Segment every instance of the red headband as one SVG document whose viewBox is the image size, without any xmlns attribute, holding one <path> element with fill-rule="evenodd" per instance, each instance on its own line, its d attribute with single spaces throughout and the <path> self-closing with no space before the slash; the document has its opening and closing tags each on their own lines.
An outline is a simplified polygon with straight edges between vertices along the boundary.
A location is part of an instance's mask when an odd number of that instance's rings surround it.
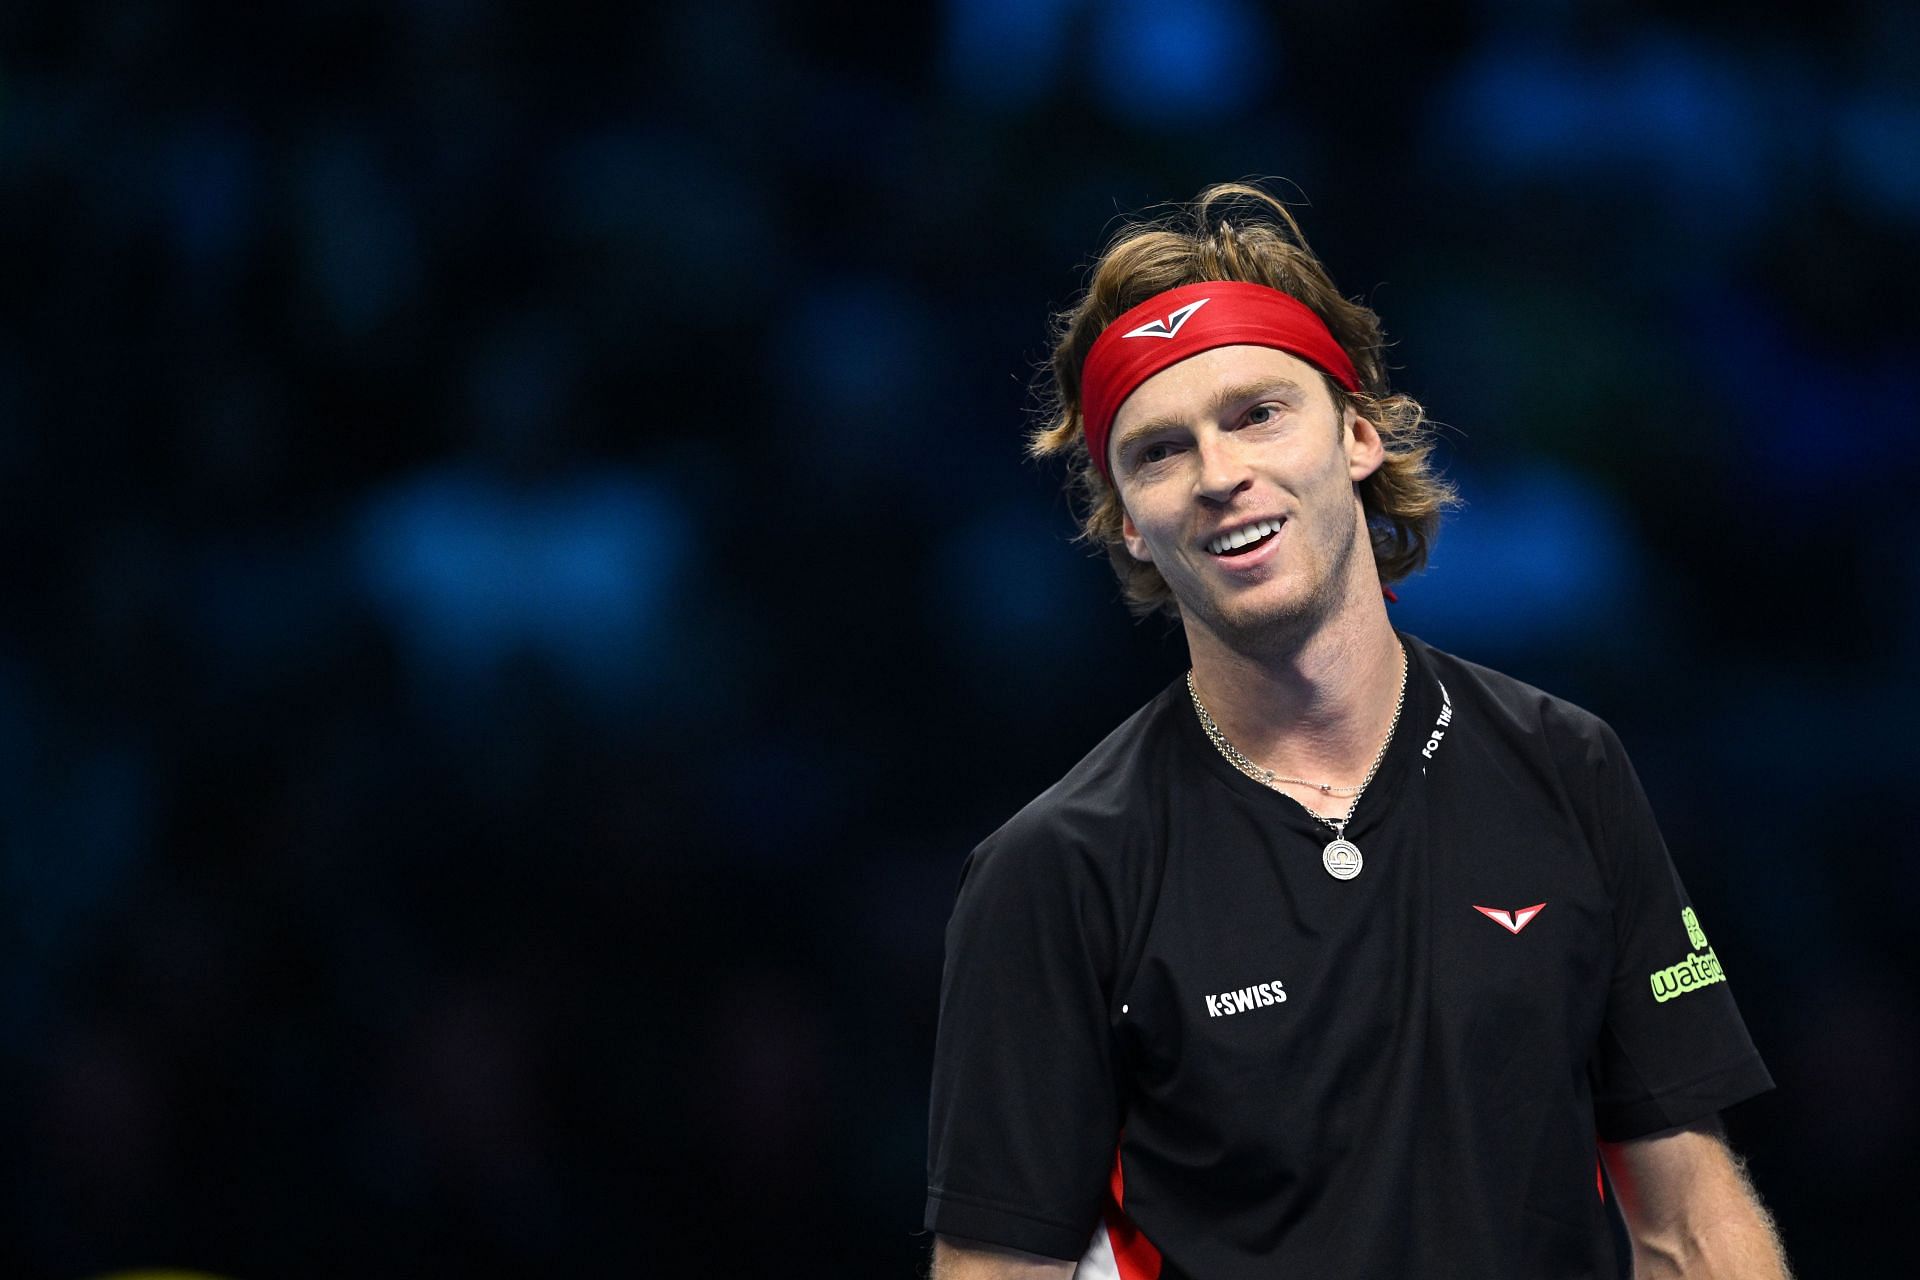
<svg viewBox="0 0 1920 1280">
<path fill-rule="evenodd" d="M 1303 303 L 1278 290 L 1254 283 L 1213 281 L 1182 286 L 1160 293 L 1121 315 L 1096 338 L 1083 367 L 1081 383 L 1082 415 L 1088 448 L 1097 467 L 1111 481 L 1107 447 L 1113 419 L 1128 396 L 1151 376 L 1200 352 L 1229 345 L 1252 345 L 1282 350 L 1313 363 L 1353 393 L 1360 389 L 1353 364 L 1319 316 Z"/>
</svg>

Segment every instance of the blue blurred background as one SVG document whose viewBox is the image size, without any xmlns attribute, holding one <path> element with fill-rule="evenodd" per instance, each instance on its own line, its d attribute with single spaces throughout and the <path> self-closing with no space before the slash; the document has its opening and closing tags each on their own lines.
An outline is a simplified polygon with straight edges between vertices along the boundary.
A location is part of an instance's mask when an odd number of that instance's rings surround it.
<svg viewBox="0 0 1920 1280">
<path fill-rule="evenodd" d="M 674 7 L 450 1 L 22 4 L 0 11 L 0 546 L 0 1149 L 0 1274 L 65 1278 L 164 1263 L 240 1276 L 631 1274 L 909 1276 L 920 1264 L 926 1090 L 944 923 L 963 854 L 1185 666 L 1177 632 L 1128 620 L 1106 565 L 1075 546 L 1058 473 L 1020 458 L 1049 309 L 1067 303 L 1116 216 L 1240 175 L 1279 175 L 1339 283 L 1385 315 L 1401 386 L 1447 424 L 1446 464 L 1468 501 L 1396 608 L 1401 627 L 1586 704 L 1621 730 L 1781 1090 L 1729 1117 L 1804 1275 L 1905 1276 L 1916 1135 L 1916 852 L 1911 813 L 1920 579 L 1904 519 L 1920 469 L 1913 397 L 1920 179 L 1920 9 L 1888 0 L 1776 9 L 1727 3 L 975 0 L 848 10 L 733 0 Z"/>
</svg>

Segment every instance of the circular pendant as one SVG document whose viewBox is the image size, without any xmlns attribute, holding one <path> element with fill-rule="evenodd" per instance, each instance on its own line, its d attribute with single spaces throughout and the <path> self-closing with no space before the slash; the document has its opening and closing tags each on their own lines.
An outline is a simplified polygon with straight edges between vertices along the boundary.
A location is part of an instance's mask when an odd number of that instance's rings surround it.
<svg viewBox="0 0 1920 1280">
<path fill-rule="evenodd" d="M 1330 875 L 1339 880 L 1351 880 L 1361 873 L 1364 861 L 1360 850 L 1351 842 L 1342 837 L 1328 843 L 1323 850 L 1323 866 Z"/>
</svg>

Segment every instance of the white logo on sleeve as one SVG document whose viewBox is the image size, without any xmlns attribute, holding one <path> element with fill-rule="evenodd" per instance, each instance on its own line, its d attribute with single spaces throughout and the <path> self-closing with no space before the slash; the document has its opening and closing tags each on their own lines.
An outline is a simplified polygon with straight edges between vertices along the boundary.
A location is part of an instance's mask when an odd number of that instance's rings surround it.
<svg viewBox="0 0 1920 1280">
<path fill-rule="evenodd" d="M 1210 1017 L 1229 1016 L 1285 1002 L 1288 998 L 1281 981 L 1274 980 L 1228 992 L 1204 996 Z"/>
<path fill-rule="evenodd" d="M 1211 299 L 1202 298 L 1170 313 L 1165 320 L 1156 320 L 1123 334 L 1124 338 L 1156 337 L 1168 340 L 1176 336 L 1187 320 Z"/>
</svg>

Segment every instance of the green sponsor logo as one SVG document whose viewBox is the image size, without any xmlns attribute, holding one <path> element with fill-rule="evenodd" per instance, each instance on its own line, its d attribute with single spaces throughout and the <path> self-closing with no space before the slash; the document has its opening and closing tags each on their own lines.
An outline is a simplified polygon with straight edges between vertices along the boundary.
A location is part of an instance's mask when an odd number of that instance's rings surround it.
<svg viewBox="0 0 1920 1280">
<path fill-rule="evenodd" d="M 1691 944 L 1696 950 L 1680 962 L 1651 974 L 1650 982 L 1654 999 L 1661 1004 L 1690 991 L 1725 981 L 1725 976 L 1717 957 L 1709 945 L 1695 913 L 1690 907 L 1682 911 L 1682 921 Z"/>
<path fill-rule="evenodd" d="M 1708 946 L 1707 939 L 1700 925 L 1696 914 L 1692 908 L 1683 908 L 1682 917 L 1692 947 L 1697 950 L 1705 950 Z"/>
</svg>

